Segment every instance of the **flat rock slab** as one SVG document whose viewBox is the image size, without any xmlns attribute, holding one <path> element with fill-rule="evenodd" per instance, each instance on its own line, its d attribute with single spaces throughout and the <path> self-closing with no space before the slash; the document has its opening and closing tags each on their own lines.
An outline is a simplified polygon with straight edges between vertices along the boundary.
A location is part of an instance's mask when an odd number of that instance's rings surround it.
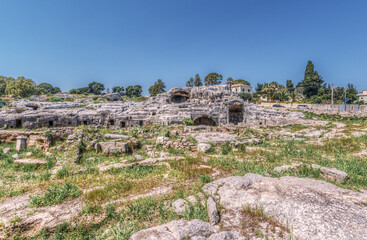
<svg viewBox="0 0 367 240">
<path fill-rule="evenodd" d="M 103 136 L 107 139 L 120 139 L 125 140 L 129 139 L 129 136 L 125 135 L 115 134 L 106 134 Z"/>
<path fill-rule="evenodd" d="M 188 239 L 199 240 L 205 240 L 209 239 L 214 240 L 224 239 L 233 240 L 244 240 L 245 238 L 241 237 L 239 233 L 235 232 L 220 232 L 209 224 L 200 220 L 196 219 L 188 222 L 184 220 L 172 221 L 166 224 L 151 228 L 139 231 L 131 236 L 130 240 L 184 240 Z"/>
<path fill-rule="evenodd" d="M 214 197 L 223 208 L 222 212 L 226 212 L 221 218 L 221 224 L 226 225 L 226 220 L 239 223 L 243 222 L 242 214 L 244 207 L 257 208 L 262 208 L 264 213 L 283 225 L 288 227 L 295 239 L 332 240 L 337 239 L 341 240 L 346 239 L 367 239 L 367 192 L 361 193 L 338 187 L 330 183 L 324 181 L 305 178 L 290 177 L 290 176 L 278 178 L 263 177 L 255 174 L 246 174 L 244 177 L 238 176 L 220 179 L 205 185 L 203 188 L 204 192 Z"/>
<path fill-rule="evenodd" d="M 40 165 L 47 164 L 47 160 L 45 159 L 17 159 L 19 160 L 14 160 L 14 163 L 19 164 L 31 164 Z"/>
<path fill-rule="evenodd" d="M 213 143 L 217 144 L 218 143 L 233 142 L 237 141 L 236 137 L 238 136 L 229 133 L 217 132 L 207 132 L 203 133 L 193 134 L 192 136 L 196 139 L 198 143 Z"/>
</svg>

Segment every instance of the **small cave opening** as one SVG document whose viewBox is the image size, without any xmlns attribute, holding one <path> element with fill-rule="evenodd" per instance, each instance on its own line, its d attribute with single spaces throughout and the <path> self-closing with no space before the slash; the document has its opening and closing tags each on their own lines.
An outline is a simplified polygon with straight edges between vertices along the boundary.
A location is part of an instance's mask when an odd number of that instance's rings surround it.
<svg viewBox="0 0 367 240">
<path fill-rule="evenodd" d="M 184 91 L 180 91 L 173 93 L 171 97 L 171 102 L 176 103 L 180 103 L 185 102 L 190 99 L 190 94 Z"/>
<path fill-rule="evenodd" d="M 195 125 L 201 125 L 212 126 L 216 126 L 216 125 L 215 121 L 211 118 L 207 116 L 202 116 L 200 117 L 195 119 L 194 121 Z"/>
<path fill-rule="evenodd" d="M 15 122 L 15 127 L 17 128 L 21 128 L 22 127 L 22 123 L 21 119 L 16 119 Z"/>
<path fill-rule="evenodd" d="M 232 106 L 229 108 L 229 123 L 233 123 L 234 125 L 238 125 L 238 123 L 243 122 L 243 105 L 241 104 L 237 104 Z"/>
</svg>

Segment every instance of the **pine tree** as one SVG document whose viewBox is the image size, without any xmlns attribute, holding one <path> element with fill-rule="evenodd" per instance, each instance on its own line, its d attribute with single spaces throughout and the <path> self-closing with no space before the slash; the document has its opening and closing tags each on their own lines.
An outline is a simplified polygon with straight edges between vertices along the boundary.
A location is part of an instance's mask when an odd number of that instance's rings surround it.
<svg viewBox="0 0 367 240">
<path fill-rule="evenodd" d="M 165 92 L 165 87 L 166 89 L 165 83 L 160 79 L 158 79 L 148 90 L 150 94 L 150 96 L 155 96 L 161 93 Z"/>
<path fill-rule="evenodd" d="M 217 73 L 213 72 L 211 73 L 210 73 L 206 76 L 204 81 L 205 85 L 205 86 L 209 86 L 216 85 L 220 84 L 223 78 L 222 75 L 221 75 Z"/>
<path fill-rule="evenodd" d="M 193 87 L 194 85 L 194 80 L 192 76 L 186 83 L 186 87 Z"/>
<path fill-rule="evenodd" d="M 324 82 L 318 72 L 314 70 L 314 65 L 311 60 L 309 60 L 306 67 L 304 78 L 301 85 L 304 89 L 304 95 L 309 98 L 309 97 L 317 95 L 319 89 Z"/>
<path fill-rule="evenodd" d="M 196 87 L 202 86 L 203 84 L 201 79 L 199 75 L 200 74 L 196 74 L 195 76 L 194 85 Z"/>
</svg>

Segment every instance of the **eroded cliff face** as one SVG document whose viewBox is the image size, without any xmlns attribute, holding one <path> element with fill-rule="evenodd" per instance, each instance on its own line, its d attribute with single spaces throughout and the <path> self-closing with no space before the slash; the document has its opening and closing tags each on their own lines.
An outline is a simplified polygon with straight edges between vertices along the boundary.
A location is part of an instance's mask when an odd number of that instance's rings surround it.
<svg viewBox="0 0 367 240">
<path fill-rule="evenodd" d="M 246 103 L 235 94 L 226 89 L 222 86 L 204 86 L 191 88 L 187 87 L 174 88 L 165 93 L 150 98 L 146 101 L 138 103 L 132 102 L 121 102 L 87 103 L 87 104 L 68 102 L 57 103 L 41 102 L 33 102 L 26 100 L 22 100 L 12 103 L 12 107 L 5 109 L 0 112 L 0 127 L 24 128 L 55 127 L 59 127 L 83 125 L 102 126 L 106 127 L 119 128 L 148 125 L 152 123 L 157 123 L 166 125 L 179 124 L 186 118 L 192 119 L 196 125 L 239 125 L 250 126 L 254 125 L 271 126 L 287 125 L 297 123 L 303 118 L 303 114 L 293 112 L 266 110 L 255 105 Z"/>
</svg>

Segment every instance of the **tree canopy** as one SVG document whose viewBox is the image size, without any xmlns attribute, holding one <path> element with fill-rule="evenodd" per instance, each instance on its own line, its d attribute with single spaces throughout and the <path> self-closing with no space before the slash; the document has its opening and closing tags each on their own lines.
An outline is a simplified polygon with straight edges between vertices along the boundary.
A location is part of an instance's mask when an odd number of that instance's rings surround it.
<svg viewBox="0 0 367 240">
<path fill-rule="evenodd" d="M 165 92 L 165 87 L 166 89 L 165 83 L 160 79 L 159 79 L 148 89 L 150 96 L 155 96 L 161 93 Z"/>
<path fill-rule="evenodd" d="M 95 95 L 100 95 L 105 89 L 104 84 L 97 82 L 93 81 L 93 82 L 88 84 L 89 92 L 89 93 L 93 93 Z"/>
<path fill-rule="evenodd" d="M 309 97 L 317 95 L 319 89 L 324 82 L 322 78 L 318 73 L 318 72 L 314 70 L 314 65 L 310 59 L 307 64 L 304 76 L 304 78 L 300 85 L 304 88 L 304 95 L 309 98 Z"/>
<path fill-rule="evenodd" d="M 206 76 L 204 81 L 205 85 L 205 86 L 209 86 L 216 85 L 220 84 L 223 78 L 223 76 L 217 73 L 213 72 L 211 73 L 210 73 Z"/>
<path fill-rule="evenodd" d="M 247 81 L 243 79 L 236 79 L 238 80 L 234 80 L 233 83 L 234 84 L 242 84 L 250 86 L 252 85 Z"/>
<path fill-rule="evenodd" d="M 60 88 L 56 87 L 54 87 L 49 83 L 42 83 L 38 85 L 37 86 L 37 87 L 40 92 L 44 94 L 54 94 L 59 93 L 61 92 Z"/>
<path fill-rule="evenodd" d="M 126 96 L 131 98 L 136 97 L 142 96 L 141 95 L 142 91 L 142 86 L 140 85 L 136 85 L 134 86 L 130 86 L 126 87 L 125 94 Z"/>
</svg>

